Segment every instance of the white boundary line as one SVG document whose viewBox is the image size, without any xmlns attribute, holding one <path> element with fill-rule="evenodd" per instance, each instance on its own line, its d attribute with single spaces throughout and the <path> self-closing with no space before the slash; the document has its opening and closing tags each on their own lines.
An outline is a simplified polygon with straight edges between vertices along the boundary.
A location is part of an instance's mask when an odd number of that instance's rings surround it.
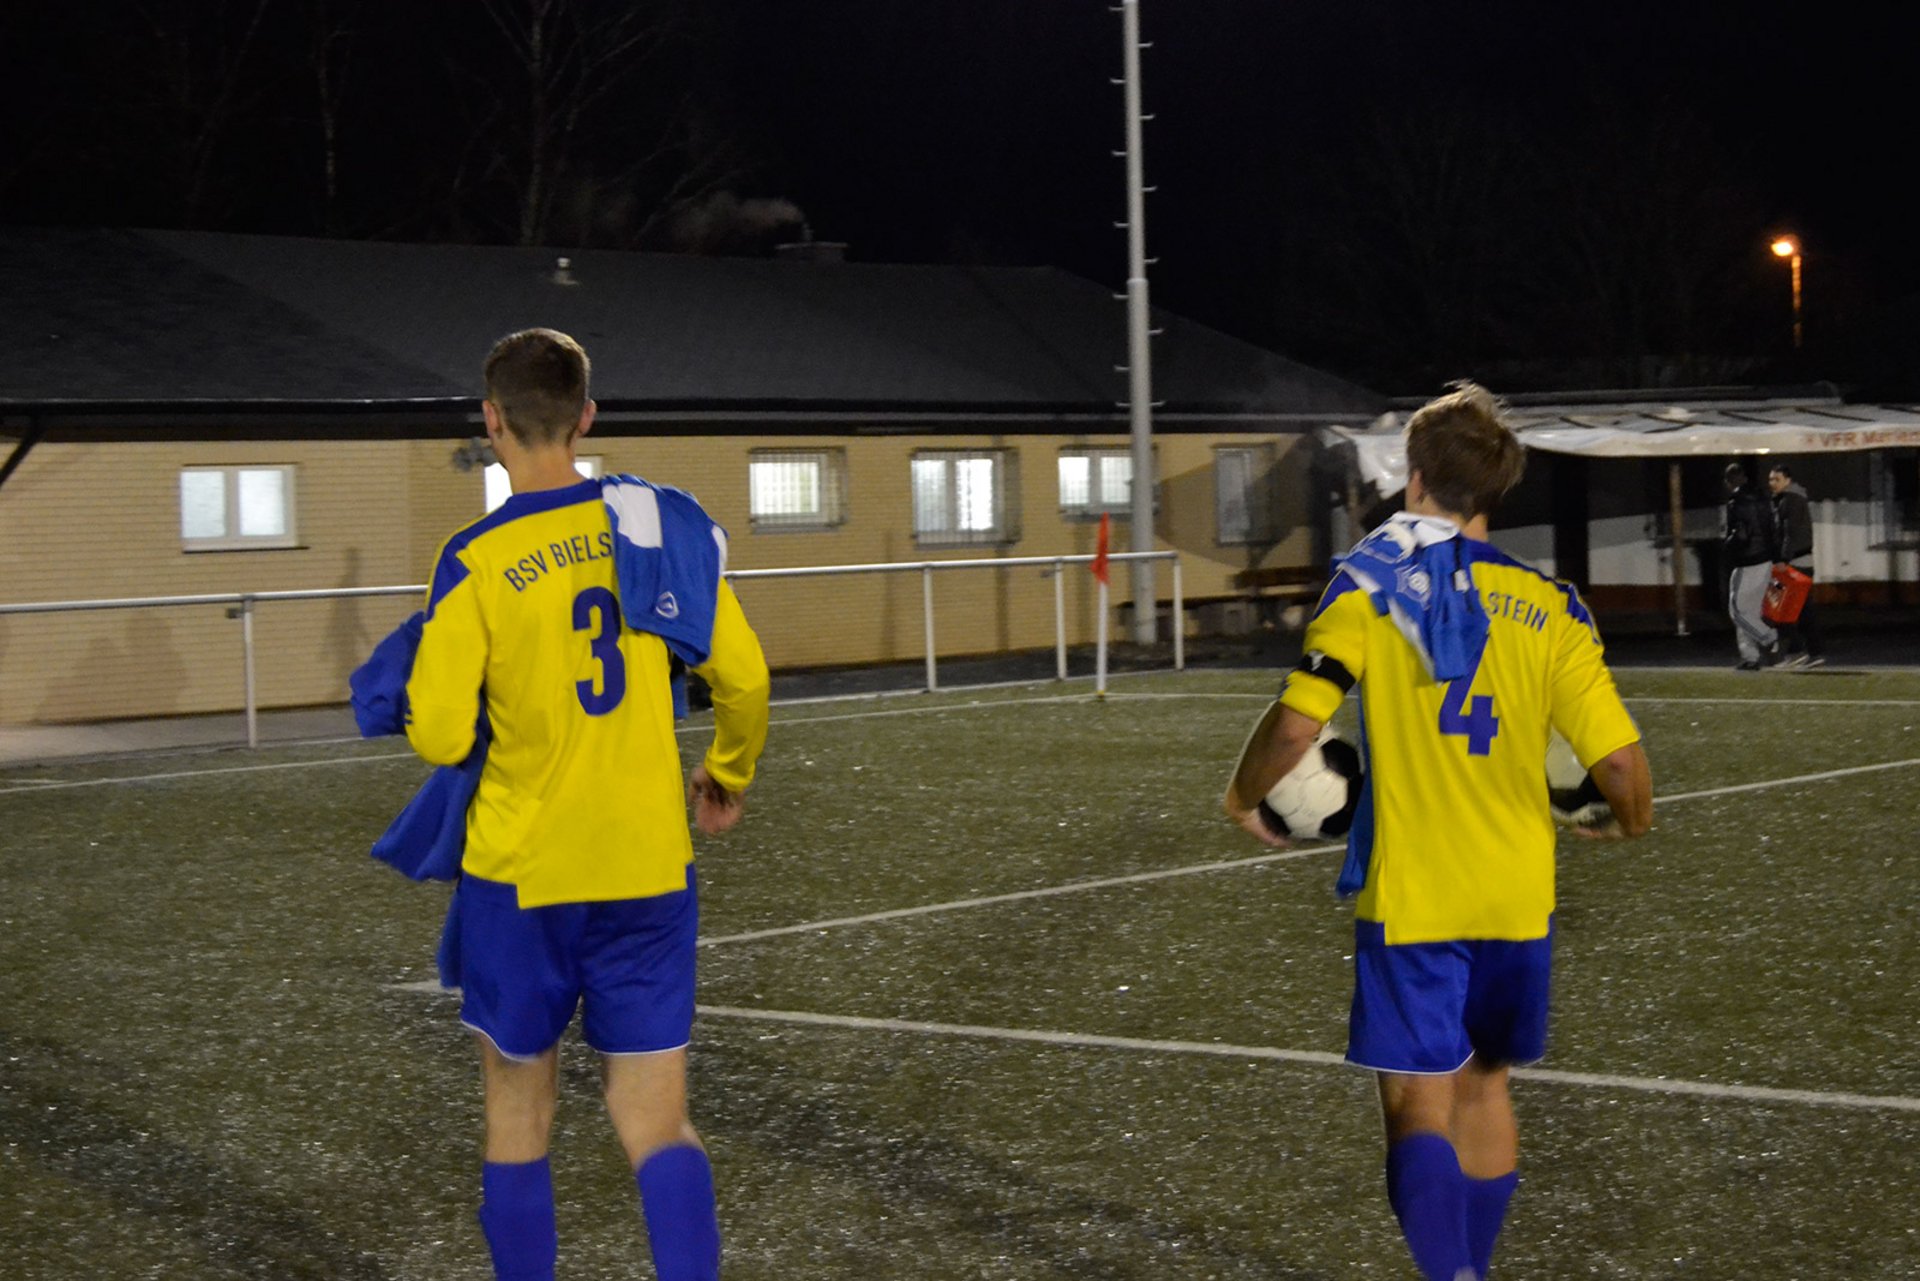
<svg viewBox="0 0 1920 1281">
<path fill-rule="evenodd" d="M 775 700 L 775 706 L 797 706 L 909 697 L 931 693 L 941 694 L 966 693 L 983 690 L 1050 687 L 1063 683 L 1093 683 L 1097 678 L 1094 672 L 1063 677 L 1040 676 L 1011 680 L 962 684 L 935 691 L 928 691 L 922 686 L 909 686 Z M 1150 678 L 1183 675 L 1198 669 L 1179 670 L 1167 667 L 1143 669 L 1114 674 L 1118 678 Z"/>
<path fill-rule="evenodd" d="M 114 784 L 139 783 L 221 775 L 356 764 L 368 761 L 379 761 L 418 757 L 409 752 L 382 753 L 287 762 L 269 763 L 170 772 L 133 776 L 119 776 L 80 780 L 52 780 L 36 781 L 30 785 L 0 787 L 0 795 L 101 786 Z"/>
<path fill-rule="evenodd" d="M 1920 757 L 1903 760 L 1832 770 L 1775 780 L 1733 785 L 1656 797 L 1654 803 L 1658 804 L 1807 783 L 1842 777 L 1920 765 Z"/>
<path fill-rule="evenodd" d="M 923 905 L 699 939 L 698 946 L 746 942 L 787 935 L 816 932 L 832 928 L 900 919 L 1008 902 L 1030 900 L 1224 870 L 1264 865 L 1339 850 L 1345 846 L 1332 844 L 1273 852 L 1268 854 L 1069 883 L 1061 885 Z"/>
<path fill-rule="evenodd" d="M 1624 701 L 1631 703 L 1716 704 L 1742 704 L 1774 706 L 1857 706 L 1920 707 L 1920 700 L 1898 699 L 1853 699 L 1713 697 L 1623 696 Z"/>
<path fill-rule="evenodd" d="M 1076 882 L 1047 887 L 887 910 L 862 915 L 821 920 L 699 939 L 699 946 L 757 941 L 762 939 L 907 918 L 1009 902 L 1050 897 L 1209 872 L 1240 869 L 1341 850 L 1343 844 L 1328 844 L 1247 857 Z M 1910 759 L 1656 797 L 1654 805 L 1821 781 L 1833 778 L 1920 765 L 1920 757 Z"/>
<path fill-rule="evenodd" d="M 76 780 L 0 779 L 0 796 L 46 791 L 360 763 L 412 758 L 413 752 L 391 752 L 329 758 Z M 771 728 L 881 718 L 1038 705 L 1091 704 L 1099 701 L 1089 694 L 1066 694 L 1042 697 L 976 700 L 812 717 L 781 718 L 771 722 Z M 1920 700 L 1880 700 L 1641 697 L 1625 697 L 1627 703 L 1670 703 L 1916 707 Z M 1270 694 L 1202 691 L 1180 692 L 1109 692 L 1107 700 L 1272 700 Z M 1747 785 L 1726 790 L 1749 790 L 1898 767 L 1914 762 L 1904 761 Z M 358 738 L 284 744 L 288 749 L 365 741 Z M 709 722 L 676 727 L 676 734 L 702 733 L 712 729 Z M 1701 792 L 1659 799 L 1686 799 L 1715 793 Z M 820 700 L 797 700 L 793 705 Z"/>
<path fill-rule="evenodd" d="M 21 792 L 161 781 L 218 775 L 338 765 L 419 757 L 409 751 L 296 761 L 210 768 L 79 780 L 44 780 L 12 779 L 0 780 L 0 796 Z M 915 708 L 890 709 L 819 717 L 783 718 L 772 722 L 773 727 L 954 711 L 968 711 L 1001 706 L 1024 706 L 1032 704 L 1091 703 L 1095 701 L 1091 694 L 1028 699 L 980 700 Z M 712 727 L 710 722 L 676 727 L 676 735 L 709 732 Z M 334 744 L 370 741 L 362 739 L 323 740 Z M 288 748 L 322 745 L 322 742 L 284 744 Z"/>
<path fill-rule="evenodd" d="M 1910 675 L 1920 671 L 1920 664 L 1878 663 L 1851 665 L 1830 661 L 1828 665 L 1809 671 L 1798 669 L 1779 670 L 1771 669 L 1759 674 L 1768 679 L 1794 677 L 1870 676 L 1886 673 Z M 1608 661 L 1608 668 L 1614 672 L 1629 671 L 1637 673 L 1662 673 L 1733 676 L 1737 670 L 1731 665 L 1635 663 Z"/>
<path fill-rule="evenodd" d="M 1284 1062 L 1315 1066 L 1354 1067 L 1341 1055 L 1330 1052 L 1212 1042 L 1154 1039 L 1016 1028 L 700 1004 L 695 1009 L 701 1017 L 845 1030 L 893 1032 L 1057 1046 Z M 1673 1079 L 1516 1067 L 1511 1071 L 1515 1078 L 1549 1084 L 1743 1101 L 1920 1113 L 1920 1098 L 1743 1085 Z M 458 995 L 432 979 L 389 985 L 389 989 L 439 996 Z"/>
<path fill-rule="evenodd" d="M 1341 1054 L 1210 1042 L 1149 1039 L 975 1025 L 954 1024 L 701 1004 L 696 1007 L 700 1016 L 839 1029 L 911 1033 L 1063 1046 L 1290 1062 L 1322 1066 L 1349 1066 Z M 1920 1098 L 1737 1085 L 1671 1079 L 1574 1072 L 1515 1067 L 1514 1077 L 1548 1083 L 1766 1103 L 1783 1103 L 1920 1113 Z"/>
</svg>

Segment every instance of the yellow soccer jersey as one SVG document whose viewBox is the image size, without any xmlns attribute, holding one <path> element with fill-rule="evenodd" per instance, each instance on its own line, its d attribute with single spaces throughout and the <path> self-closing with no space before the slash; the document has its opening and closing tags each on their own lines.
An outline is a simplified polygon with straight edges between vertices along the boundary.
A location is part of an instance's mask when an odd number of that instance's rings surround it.
<svg viewBox="0 0 1920 1281">
<path fill-rule="evenodd" d="M 410 743 L 434 764 L 458 764 L 475 744 L 476 714 L 483 698 L 493 737 L 467 821 L 463 871 L 517 886 L 521 907 L 652 896 L 684 889 L 692 850 L 670 691 L 668 649 L 658 636 L 624 627 L 617 594 L 611 526 L 597 481 L 519 495 L 449 539 L 437 561 L 420 645 L 408 685 Z M 709 661 L 697 670 L 715 689 L 716 731 L 705 763 L 715 781 L 735 792 L 748 786 L 766 734 L 766 668 L 757 639 L 725 581 L 720 584 Z"/>
<path fill-rule="evenodd" d="M 1551 726 L 1562 732 L 1585 766 L 1640 738 L 1605 665 L 1599 633 L 1574 589 L 1477 540 L 1464 540 L 1473 582 L 1489 619 L 1489 635 L 1477 669 L 1458 681 L 1435 683 L 1414 647 L 1352 577 L 1336 574 L 1306 632 L 1306 658 L 1284 685 L 1280 702 L 1323 723 L 1331 718 L 1350 686 L 1358 681 L 1366 787 L 1349 840 L 1368 868 L 1355 905 L 1359 918 L 1383 923 L 1387 944 L 1468 939 L 1524 940 L 1545 936 L 1554 906 L 1554 835 L 1543 764 Z"/>
</svg>

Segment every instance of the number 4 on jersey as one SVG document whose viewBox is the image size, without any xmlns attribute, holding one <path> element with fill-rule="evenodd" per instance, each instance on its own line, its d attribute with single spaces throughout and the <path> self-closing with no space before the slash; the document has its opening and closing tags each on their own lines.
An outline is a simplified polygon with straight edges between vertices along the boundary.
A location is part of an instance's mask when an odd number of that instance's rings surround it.
<svg viewBox="0 0 1920 1281">
<path fill-rule="evenodd" d="M 1468 695 L 1478 671 L 1479 661 L 1477 657 L 1473 666 L 1462 676 L 1448 683 L 1439 714 L 1439 729 L 1443 735 L 1464 735 L 1468 741 L 1469 756 L 1486 756 L 1490 754 L 1492 740 L 1498 735 L 1500 722 L 1493 712 L 1492 696 L 1480 695 L 1468 699 Z"/>
</svg>

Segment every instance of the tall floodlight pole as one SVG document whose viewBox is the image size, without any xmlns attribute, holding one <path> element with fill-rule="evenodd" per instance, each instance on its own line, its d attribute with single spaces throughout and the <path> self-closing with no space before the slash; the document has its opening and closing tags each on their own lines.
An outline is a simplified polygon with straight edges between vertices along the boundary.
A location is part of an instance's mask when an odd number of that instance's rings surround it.
<svg viewBox="0 0 1920 1281">
<path fill-rule="evenodd" d="M 1145 246 L 1139 0 L 1122 0 L 1126 131 L 1127 219 L 1129 266 L 1127 283 L 1129 400 L 1132 474 L 1131 497 L 1131 550 L 1138 553 L 1154 551 L 1152 439 L 1152 398 L 1149 344 L 1149 300 Z M 1153 561 L 1135 560 L 1131 562 L 1132 598 L 1134 602 L 1134 641 L 1150 645 L 1157 636 L 1157 599 Z"/>
</svg>

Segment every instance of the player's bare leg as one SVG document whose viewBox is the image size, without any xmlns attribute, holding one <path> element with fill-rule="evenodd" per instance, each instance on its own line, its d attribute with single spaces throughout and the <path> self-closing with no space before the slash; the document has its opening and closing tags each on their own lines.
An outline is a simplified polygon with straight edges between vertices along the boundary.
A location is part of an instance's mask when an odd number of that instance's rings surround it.
<svg viewBox="0 0 1920 1281">
<path fill-rule="evenodd" d="M 637 1170 L 647 1157 L 665 1147 L 681 1144 L 699 1146 L 701 1142 L 688 1117 L 686 1083 L 687 1050 L 681 1048 L 657 1053 L 616 1055 L 603 1057 L 603 1086 L 608 1112 L 631 1167 Z"/>
<path fill-rule="evenodd" d="M 1477 1272 L 1483 1276 L 1487 1273 L 1506 1210 L 1517 1184 L 1518 1133 L 1509 1090 L 1507 1065 L 1488 1062 L 1476 1055 L 1456 1076 L 1453 1136 L 1467 1188 L 1467 1225 L 1469 1252 Z"/>
<path fill-rule="evenodd" d="M 603 1062 L 604 1090 L 608 1111 L 638 1183 L 655 1265 L 660 1281 L 712 1281 L 719 1276 L 720 1247 L 711 1169 L 698 1135 L 688 1120 L 686 1098 L 686 1049 L 682 1048 L 657 1053 L 606 1056 Z"/>
<path fill-rule="evenodd" d="M 507 1059 L 486 1037 L 477 1037 L 482 1053 L 486 1125 L 485 1158 L 488 1162 L 515 1163 L 534 1161 L 546 1155 L 557 1102 L 557 1045 L 534 1060 Z"/>
<path fill-rule="evenodd" d="M 557 1045 L 533 1060 L 508 1059 L 486 1037 L 480 1037 L 486 1124 L 483 1202 L 478 1215 L 492 1255 L 496 1277 L 504 1281 L 550 1281 L 558 1258 L 551 1171 L 546 1156 L 557 1100 Z"/>
<path fill-rule="evenodd" d="M 1393 1142 L 1419 1132 L 1435 1133 L 1452 1140 L 1457 1074 L 1418 1075 L 1395 1073 L 1378 1073 L 1377 1077 L 1388 1141 Z"/>
<path fill-rule="evenodd" d="M 1459 1074 L 1420 1075 L 1380 1072 L 1378 1079 L 1387 1139 L 1387 1181 L 1389 1198 L 1417 1267 L 1429 1281 L 1472 1281 L 1477 1274 L 1469 1261 L 1467 1221 L 1467 1186 L 1453 1142 L 1454 1116 Z"/>
<path fill-rule="evenodd" d="M 1518 1135 L 1508 1087 L 1508 1068 L 1503 1064 L 1490 1064 L 1476 1056 L 1454 1076 L 1452 1124 L 1450 1130 L 1464 1175 L 1471 1179 L 1482 1180 L 1497 1178 L 1512 1172 L 1517 1167 Z"/>
</svg>

